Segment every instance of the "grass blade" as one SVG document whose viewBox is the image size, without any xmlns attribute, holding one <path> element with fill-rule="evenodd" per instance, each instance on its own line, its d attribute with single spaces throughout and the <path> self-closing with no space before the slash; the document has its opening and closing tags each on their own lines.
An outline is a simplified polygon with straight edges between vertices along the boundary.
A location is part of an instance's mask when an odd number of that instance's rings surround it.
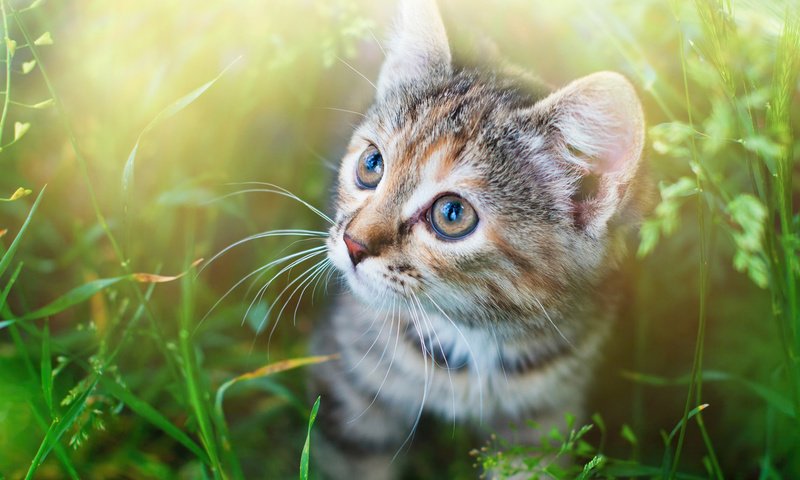
<svg viewBox="0 0 800 480">
<path fill-rule="evenodd" d="M 208 410 L 206 391 L 202 382 L 197 363 L 197 353 L 189 332 L 189 324 L 193 314 L 194 296 L 192 278 L 184 276 L 181 283 L 181 296 L 179 342 L 180 353 L 183 363 L 183 370 L 189 402 L 194 414 L 200 433 L 201 441 L 210 461 L 210 468 L 215 479 L 226 478 L 220 459 L 216 433 L 213 427 L 211 417 Z"/>
<path fill-rule="evenodd" d="M 298 358 L 285 360 L 272 363 L 253 371 L 238 376 L 224 383 L 218 388 L 215 399 L 215 408 L 221 416 L 223 411 L 222 406 L 226 391 L 233 385 L 240 382 L 265 377 L 277 373 L 309 365 L 321 363 L 332 360 L 339 357 L 338 353 L 333 355 L 315 356 Z"/>
<path fill-rule="evenodd" d="M 0 329 L 7 323 L 12 323 L 17 321 L 38 319 L 54 315 L 87 300 L 99 292 L 127 278 L 126 276 L 115 277 L 95 280 L 89 282 L 74 289 L 45 306 L 32 312 L 23 315 L 15 319 L 11 319 L 4 322 L 0 323 Z"/>
<path fill-rule="evenodd" d="M 310 448 L 310 438 L 312 427 L 316 418 L 319 408 L 321 397 L 318 397 L 313 406 L 309 417 L 307 434 L 301 456 L 299 480 L 308 480 L 309 470 Z"/>
<path fill-rule="evenodd" d="M 195 101 L 221 78 L 241 57 L 237 57 L 220 72 L 217 76 L 183 96 L 166 107 L 157 114 L 145 127 L 138 136 L 135 144 L 128 156 L 123 169 L 122 180 L 123 210 L 127 218 L 130 202 L 130 197 L 134 181 L 135 173 L 135 162 L 141 141 L 145 134 L 154 129 L 159 124 L 166 119 L 178 113 Z"/>
<path fill-rule="evenodd" d="M 42 390 L 44 395 L 44 400 L 52 418 L 56 417 L 53 407 L 53 381 L 51 356 L 49 323 L 45 323 L 43 331 L 42 340 L 41 365 L 40 371 L 41 375 Z"/>
<path fill-rule="evenodd" d="M 209 465 L 209 458 L 200 446 L 192 440 L 189 436 L 167 419 L 154 408 L 134 395 L 131 391 L 122 386 L 112 379 L 102 377 L 100 380 L 101 386 L 113 396 L 128 406 L 132 411 L 158 428 L 183 445 L 205 463 Z"/>
<path fill-rule="evenodd" d="M 74 400 L 71 406 L 61 418 L 55 418 L 52 422 L 33 460 L 25 478 L 27 480 L 33 478 L 36 471 L 41 464 L 46 458 L 49 453 L 58 443 L 63 434 L 72 426 L 86 405 L 86 402 L 97 384 L 96 376 L 90 383 L 86 390 L 78 398 Z"/>
<path fill-rule="evenodd" d="M 1 277 L 10 264 L 19 245 L 23 236 L 26 231 L 46 189 L 46 184 L 42 189 L 34 202 L 28 215 L 19 232 L 5 253 L 0 261 L 0 275 Z"/>
<path fill-rule="evenodd" d="M 39 319 L 54 315 L 83 302 L 105 289 L 123 280 L 130 279 L 138 282 L 147 283 L 163 283 L 173 281 L 184 276 L 190 270 L 189 269 L 175 276 L 167 276 L 145 273 L 136 273 L 116 277 L 97 279 L 75 288 L 47 305 L 36 310 L 23 315 L 17 318 L 0 322 L 0 329 L 8 325 L 17 321 Z M 202 262 L 202 258 L 192 263 L 190 269 Z"/>
<path fill-rule="evenodd" d="M 24 263 L 20 262 L 17 267 L 12 274 L 8 282 L 0 295 L 0 312 L 4 309 L 7 298 L 10 291 L 17 279 Z"/>
<path fill-rule="evenodd" d="M 147 125 L 140 133 L 134 146 L 129 154 L 123 170 L 122 184 L 123 194 L 128 195 L 134 179 L 135 160 L 141 140 L 145 134 L 152 130 L 163 121 L 170 117 L 175 115 L 195 101 L 221 78 L 239 58 L 237 58 L 220 72 L 217 76 L 178 99 L 160 111 Z"/>
</svg>

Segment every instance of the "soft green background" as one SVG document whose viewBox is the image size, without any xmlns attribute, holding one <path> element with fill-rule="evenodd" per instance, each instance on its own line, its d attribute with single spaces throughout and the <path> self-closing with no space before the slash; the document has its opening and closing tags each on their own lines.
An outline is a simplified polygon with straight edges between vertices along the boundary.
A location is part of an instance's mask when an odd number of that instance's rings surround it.
<svg viewBox="0 0 800 480">
<path fill-rule="evenodd" d="M 10 64 L 10 93 L 0 155 L 0 197 L 9 197 L 19 186 L 32 189 L 33 195 L 0 206 L 0 254 L 11 245 L 40 190 L 48 186 L 0 286 L 5 288 L 19 263 L 23 265 L 1 320 L 24 315 L 93 280 L 137 272 L 176 274 L 247 235 L 278 228 L 324 228 L 323 222 L 296 201 L 263 192 L 219 198 L 247 187 L 236 182 L 258 181 L 279 184 L 327 212 L 332 175 L 354 124 L 372 99 L 374 79 L 383 56 L 380 46 L 391 23 L 393 3 L 343 0 L 211 1 L 90 0 L 34 2 L 4 0 L 8 36 L 18 44 Z M 702 418 L 710 440 L 704 443 L 696 418 L 688 422 L 679 470 L 703 477 L 714 474 L 709 442 L 727 478 L 796 478 L 800 473 L 800 437 L 789 384 L 781 337 L 791 345 L 800 319 L 774 315 L 771 292 L 782 291 L 771 263 L 790 265 L 783 256 L 769 257 L 764 231 L 787 231 L 763 213 L 777 208 L 772 195 L 759 196 L 752 168 L 799 155 L 791 128 L 783 138 L 771 129 L 768 110 L 777 105 L 774 84 L 777 46 L 785 18 L 799 9 L 791 2 L 638 1 L 448 1 L 440 2 L 454 44 L 469 49 L 473 41 L 491 37 L 503 54 L 556 86 L 597 70 L 619 70 L 637 84 L 651 131 L 646 155 L 665 200 L 649 222 L 643 248 L 650 254 L 625 263 L 624 312 L 597 376 L 592 405 L 608 425 L 607 455 L 658 467 L 669 463 L 677 441 L 665 448 L 660 432 L 672 430 L 683 416 L 697 335 L 701 293 L 701 236 L 709 250 L 702 399 L 691 397 L 690 408 L 708 402 Z M 81 478 L 161 478 L 214 476 L 200 458 L 217 456 L 226 477 L 287 478 L 296 476 L 312 401 L 305 397 L 303 370 L 281 373 L 231 387 L 225 396 L 225 419 L 213 412 L 214 395 L 223 382 L 273 361 L 304 357 L 309 333 L 329 302 L 321 288 L 305 295 L 294 319 L 292 302 L 271 339 L 254 331 L 267 304 L 244 314 L 255 290 L 237 289 L 199 322 L 232 285 L 259 265 L 311 244 L 283 238 L 257 240 L 237 247 L 196 276 L 154 286 L 143 314 L 135 313 L 150 285 L 123 280 L 52 316 L 0 328 L 0 479 L 24 477 L 53 419 L 71 422 L 35 477 L 64 478 L 72 470 Z M 417 471 L 429 478 L 476 476 L 468 452 L 483 441 L 435 425 L 424 427 L 414 444 L 433 436 L 436 447 L 411 449 Z M 87 391 L 86 407 L 72 418 L 67 413 L 95 377 L 123 385 L 158 414 L 143 414 L 103 382 Z M 139 136 L 160 111 L 231 66 L 195 101 Z M 705 234 L 701 235 L 692 144 L 703 169 Z M 184 432 L 206 455 L 193 453 L 152 421 L 156 416 Z M 34 58 L 15 19 L 22 20 L 32 40 L 49 31 L 54 42 L 39 41 L 40 65 L 25 64 Z M 797 76 L 788 80 L 788 119 L 800 121 Z M 798 170 L 789 163 L 789 205 L 798 203 Z M 282 276 L 265 297 L 269 303 L 302 269 Z M 138 140 L 134 173 L 123 189 L 123 168 Z M 617 433 L 627 424 L 636 437 L 634 445 Z M 684 72 L 695 129 L 688 126 Z M 16 122 L 30 127 L 12 146 Z M 120 252 L 97 220 L 100 211 Z M 36 108 L 24 107 L 51 99 L 53 91 L 59 101 Z M 52 409 L 48 403 L 48 378 L 53 378 Z M 639 238 L 631 238 L 632 254 L 640 247 Z M 597 446 L 596 430 L 586 438 Z"/>
</svg>

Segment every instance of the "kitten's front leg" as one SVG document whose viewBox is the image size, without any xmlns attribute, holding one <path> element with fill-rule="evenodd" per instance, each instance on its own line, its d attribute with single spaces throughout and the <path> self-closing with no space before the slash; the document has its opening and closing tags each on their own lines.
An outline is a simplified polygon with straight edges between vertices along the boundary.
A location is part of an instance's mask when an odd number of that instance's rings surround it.
<svg viewBox="0 0 800 480">
<path fill-rule="evenodd" d="M 316 465 L 316 471 L 323 472 L 323 478 L 334 480 L 390 480 L 398 477 L 400 461 L 393 460 L 411 426 L 410 420 L 399 415 L 372 394 L 360 391 L 355 385 L 351 384 L 346 373 L 346 366 L 339 361 L 316 366 L 313 371 L 311 390 L 322 395 L 315 436 L 313 440 L 314 450 L 312 460 Z"/>
</svg>

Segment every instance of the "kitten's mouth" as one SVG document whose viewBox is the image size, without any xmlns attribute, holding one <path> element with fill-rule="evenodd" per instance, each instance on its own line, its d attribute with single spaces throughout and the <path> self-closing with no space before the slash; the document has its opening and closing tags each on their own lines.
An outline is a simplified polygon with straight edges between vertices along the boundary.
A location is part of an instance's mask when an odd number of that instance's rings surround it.
<svg viewBox="0 0 800 480">
<path fill-rule="evenodd" d="M 348 254 L 347 247 L 342 237 L 337 234 L 337 238 L 329 243 L 328 255 L 332 262 L 343 275 L 352 292 L 366 302 L 373 302 L 377 299 L 381 299 L 387 295 L 406 296 L 404 289 L 407 286 L 389 271 L 385 271 L 378 258 L 372 257 L 364 259 L 357 263 L 353 262 Z"/>
</svg>

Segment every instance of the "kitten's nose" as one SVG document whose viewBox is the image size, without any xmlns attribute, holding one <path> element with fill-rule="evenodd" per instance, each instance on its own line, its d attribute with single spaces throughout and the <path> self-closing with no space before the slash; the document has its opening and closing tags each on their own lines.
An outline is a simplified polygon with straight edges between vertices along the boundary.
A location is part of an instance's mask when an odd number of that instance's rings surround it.
<svg viewBox="0 0 800 480">
<path fill-rule="evenodd" d="M 346 245 L 348 252 L 350 258 L 354 267 L 369 255 L 367 248 L 364 244 L 360 242 L 355 240 L 346 233 L 343 235 L 343 239 Z"/>
</svg>

